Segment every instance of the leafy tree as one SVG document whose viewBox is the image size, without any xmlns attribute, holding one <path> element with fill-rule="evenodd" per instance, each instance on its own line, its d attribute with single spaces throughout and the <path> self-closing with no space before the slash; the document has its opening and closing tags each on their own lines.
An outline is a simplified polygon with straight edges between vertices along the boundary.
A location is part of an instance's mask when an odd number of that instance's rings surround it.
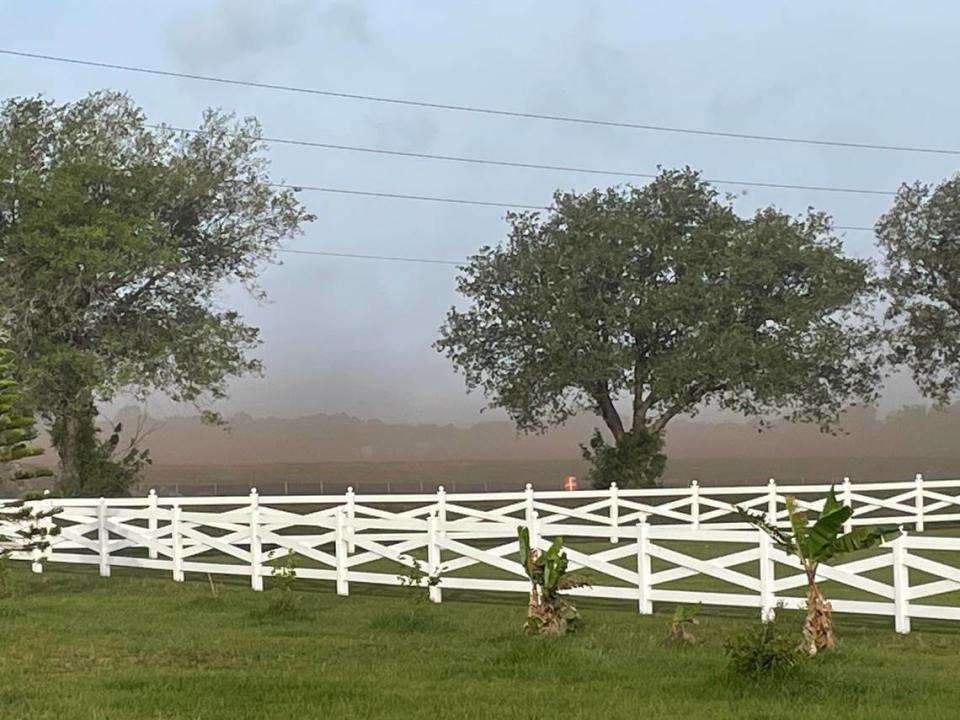
<svg viewBox="0 0 960 720">
<path fill-rule="evenodd" d="M 282 240 L 297 234 L 310 218 L 291 190 L 271 185 L 259 126 L 253 118 L 238 122 L 218 111 L 207 111 L 197 132 L 183 132 L 148 126 L 143 112 L 126 95 L 101 91 L 63 106 L 36 97 L 7 100 L 0 109 L 0 303 L 10 311 L 4 319 L 13 348 L 24 363 L 23 377 L 42 418 L 48 422 L 60 460 L 60 482 L 65 492 L 84 495 L 102 491 L 103 447 L 96 439 L 97 404 L 127 391 L 141 396 L 159 391 L 178 401 L 196 402 L 224 396 L 228 377 L 257 372 L 261 365 L 249 354 L 258 344 L 258 330 L 246 324 L 236 311 L 220 307 L 216 293 L 227 282 L 237 282 L 259 297 L 256 277 Z"/>
<path fill-rule="evenodd" d="M 780 414 L 793 421 L 810 421 L 830 429 L 848 402 L 873 402 L 880 377 L 880 357 L 868 307 L 873 291 L 868 262 L 845 257 L 825 214 L 811 211 L 798 219 L 768 207 L 745 219 L 693 170 L 664 171 L 646 187 L 555 194 L 550 212 L 509 213 L 510 234 L 504 246 L 482 248 L 462 270 L 457 285 L 470 307 L 450 310 L 436 346 L 464 373 L 469 389 L 481 388 L 494 406 L 504 408 L 522 431 L 542 431 L 586 409 L 601 416 L 613 440 L 609 447 L 598 431 L 583 452 L 592 463 L 595 485 L 645 486 L 654 484 L 664 468 L 663 441 L 667 424 L 680 413 L 693 413 L 706 402 L 748 415 Z M 618 403 L 625 395 L 631 399 L 627 419 Z"/>
<path fill-rule="evenodd" d="M 816 655 L 818 651 L 833 648 L 835 643 L 832 622 L 832 607 L 824 598 L 817 583 L 817 572 L 820 564 L 843 554 L 871 548 L 896 531 L 859 526 L 841 535 L 844 523 L 853 515 L 853 508 L 839 504 L 832 487 L 818 517 L 812 525 L 808 523 L 805 512 L 799 508 L 794 497 L 789 495 L 784 498 L 790 524 L 790 530 L 780 528 L 762 515 L 754 514 L 739 507 L 735 508 L 740 516 L 768 533 L 779 548 L 799 559 L 807 579 L 806 614 L 801 649 L 809 655 Z"/>
<path fill-rule="evenodd" d="M 589 585 L 589 575 L 581 571 L 568 571 L 568 557 L 563 551 L 563 538 L 555 538 L 548 550 L 544 551 L 531 546 L 528 528 L 520 527 L 518 533 L 521 562 L 531 582 L 527 620 L 524 627 L 526 632 L 549 635 L 562 635 L 576 630 L 580 622 L 579 613 L 572 600 L 562 594 L 563 591 Z"/>
<path fill-rule="evenodd" d="M 891 209 L 880 218 L 875 229 L 881 247 L 884 252 L 887 272 L 886 285 L 890 301 L 886 314 L 887 319 L 896 323 L 892 336 L 895 359 L 908 365 L 918 386 L 925 395 L 945 405 L 960 388 L 960 174 L 933 188 L 921 183 L 901 186 Z"/>
</svg>

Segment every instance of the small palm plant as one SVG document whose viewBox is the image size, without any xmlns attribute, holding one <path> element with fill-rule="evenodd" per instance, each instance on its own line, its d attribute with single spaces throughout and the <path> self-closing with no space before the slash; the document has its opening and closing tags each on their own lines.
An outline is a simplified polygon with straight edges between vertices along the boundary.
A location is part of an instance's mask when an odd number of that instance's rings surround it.
<svg viewBox="0 0 960 720">
<path fill-rule="evenodd" d="M 675 609 L 670 623 L 668 639 L 672 643 L 680 645 L 693 645 L 697 644 L 698 640 L 693 632 L 693 627 L 700 625 L 697 616 L 701 607 L 700 602 L 695 605 L 689 607 L 682 605 L 678 605 Z"/>
<path fill-rule="evenodd" d="M 806 608 L 807 612 L 800 649 L 811 656 L 822 650 L 834 648 L 835 642 L 832 623 L 832 607 L 823 596 L 817 583 L 817 572 L 820 564 L 840 555 L 871 548 L 896 531 L 871 527 L 857 527 L 841 535 L 842 528 L 853 513 L 852 507 L 840 505 L 832 487 L 818 517 L 811 526 L 805 514 L 791 494 L 784 497 L 791 530 L 781 529 L 761 515 L 752 513 L 739 507 L 734 508 L 742 518 L 763 530 L 771 537 L 779 548 L 799 559 L 807 579 Z"/>
<path fill-rule="evenodd" d="M 518 529 L 521 561 L 531 582 L 531 587 L 525 632 L 549 635 L 560 635 L 575 631 L 579 623 L 579 614 L 573 602 L 560 592 L 589 585 L 590 579 L 586 573 L 567 570 L 569 562 L 566 553 L 562 551 L 563 543 L 562 538 L 556 538 L 548 550 L 542 551 L 530 545 L 529 529 L 522 527 Z"/>
</svg>

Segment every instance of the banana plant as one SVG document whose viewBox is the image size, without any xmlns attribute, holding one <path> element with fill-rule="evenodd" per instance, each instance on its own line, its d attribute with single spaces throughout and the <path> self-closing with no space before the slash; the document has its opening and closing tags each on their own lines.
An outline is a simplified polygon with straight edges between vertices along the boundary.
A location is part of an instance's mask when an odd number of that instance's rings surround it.
<svg viewBox="0 0 960 720">
<path fill-rule="evenodd" d="M 668 639 L 671 643 L 682 645 L 696 645 L 698 641 L 693 631 L 693 627 L 700 625 L 697 616 L 702 604 L 698 602 L 697 604 L 691 607 L 680 605 L 676 607 L 670 623 Z"/>
<path fill-rule="evenodd" d="M 739 507 L 734 508 L 743 519 L 766 532 L 781 550 L 798 558 L 807 577 L 806 612 L 801 651 L 812 656 L 823 650 L 833 649 L 835 642 L 832 621 L 832 606 L 824 597 L 817 583 L 817 571 L 821 564 L 837 556 L 874 547 L 887 537 L 896 534 L 897 530 L 860 526 L 842 534 L 843 526 L 853 514 L 853 508 L 840 504 L 832 487 L 816 520 L 811 524 L 793 496 L 787 494 L 784 498 L 791 529 L 782 529 L 762 515 L 753 513 Z"/>
<path fill-rule="evenodd" d="M 545 552 L 531 546 L 528 528 L 520 527 L 518 533 L 521 561 L 531 582 L 531 587 L 525 632 L 549 635 L 560 635 L 575 631 L 579 623 L 580 616 L 572 600 L 560 593 L 565 590 L 589 585 L 590 579 L 586 573 L 567 570 L 569 562 L 563 547 L 562 538 L 556 538 Z"/>
</svg>

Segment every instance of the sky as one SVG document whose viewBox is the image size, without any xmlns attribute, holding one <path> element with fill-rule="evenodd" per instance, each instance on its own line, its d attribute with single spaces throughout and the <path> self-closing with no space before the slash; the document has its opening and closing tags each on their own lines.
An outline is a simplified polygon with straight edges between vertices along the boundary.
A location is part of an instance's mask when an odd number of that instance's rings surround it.
<svg viewBox="0 0 960 720">
<path fill-rule="evenodd" d="M 0 28 L 0 48 L 291 86 L 521 111 L 743 133 L 956 149 L 960 95 L 952 91 L 960 53 L 954 30 L 960 22 L 960 4 L 941 2 L 566 2 L 557 0 L 474 3 L 274 0 L 8 2 Z M 762 142 L 471 114 L 167 78 L 0 55 L 0 97 L 41 94 L 65 102 L 104 87 L 127 91 L 153 120 L 190 128 L 210 106 L 258 117 L 267 136 L 387 149 L 651 173 L 658 167 L 691 165 L 711 178 L 893 190 L 903 181 L 935 182 L 957 171 L 958 156 Z M 237 380 L 221 410 L 280 416 L 340 412 L 397 422 L 469 423 L 480 419 L 483 397 L 466 395 L 463 381 L 431 346 L 447 309 L 456 302 L 455 267 L 287 254 L 261 276 L 269 301 L 258 304 L 237 288 L 226 288 L 221 299 L 262 329 L 265 377 Z M 556 188 L 581 191 L 626 181 L 622 176 L 484 166 L 275 145 L 269 151 L 275 179 L 296 184 L 478 199 L 529 205 L 546 204 Z M 505 210 L 304 192 L 301 198 L 318 218 L 288 248 L 459 260 L 506 235 Z M 811 206 L 830 212 L 838 225 L 871 226 L 891 202 L 884 196 L 751 188 L 736 204 L 745 214 L 770 203 L 794 213 Z M 845 232 L 846 252 L 863 257 L 876 256 L 870 232 Z M 888 389 L 885 406 L 916 400 L 910 381 L 898 377 Z M 175 409 L 155 400 L 159 412 Z"/>
</svg>

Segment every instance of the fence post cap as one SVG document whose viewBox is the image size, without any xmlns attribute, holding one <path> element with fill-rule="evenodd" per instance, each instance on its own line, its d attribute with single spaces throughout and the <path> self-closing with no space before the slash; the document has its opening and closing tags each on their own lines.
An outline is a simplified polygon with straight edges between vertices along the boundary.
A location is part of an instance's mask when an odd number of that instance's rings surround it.
<svg viewBox="0 0 960 720">
<path fill-rule="evenodd" d="M 349 495 L 353 495 L 354 494 L 354 490 L 353 486 L 348 486 L 345 494 Z"/>
<path fill-rule="evenodd" d="M 612 481 L 610 485 L 610 490 L 612 491 L 617 489 L 617 483 L 614 481 Z"/>
<path fill-rule="evenodd" d="M 775 485 L 776 483 L 775 478 L 771 477 L 768 481 L 768 485 Z"/>
<path fill-rule="evenodd" d="M 691 481 L 690 486 L 694 488 L 698 487 L 699 485 L 698 481 L 695 479 Z"/>
<path fill-rule="evenodd" d="M 148 496 L 153 497 L 157 495 L 156 491 L 154 488 L 150 488 L 148 492 Z"/>
<path fill-rule="evenodd" d="M 532 483 L 526 483 L 525 488 L 526 490 L 531 491 L 533 490 L 533 486 Z"/>
<path fill-rule="evenodd" d="M 440 493 L 445 493 L 445 489 L 444 485 L 439 485 L 438 488 L 437 492 Z"/>
<path fill-rule="evenodd" d="M 256 496 L 258 495 L 258 491 L 256 487 L 252 487 L 250 490 L 250 496 Z"/>
<path fill-rule="evenodd" d="M 915 481 L 920 482 L 923 480 L 923 474 L 921 473 L 917 473 L 915 476 Z"/>
</svg>

